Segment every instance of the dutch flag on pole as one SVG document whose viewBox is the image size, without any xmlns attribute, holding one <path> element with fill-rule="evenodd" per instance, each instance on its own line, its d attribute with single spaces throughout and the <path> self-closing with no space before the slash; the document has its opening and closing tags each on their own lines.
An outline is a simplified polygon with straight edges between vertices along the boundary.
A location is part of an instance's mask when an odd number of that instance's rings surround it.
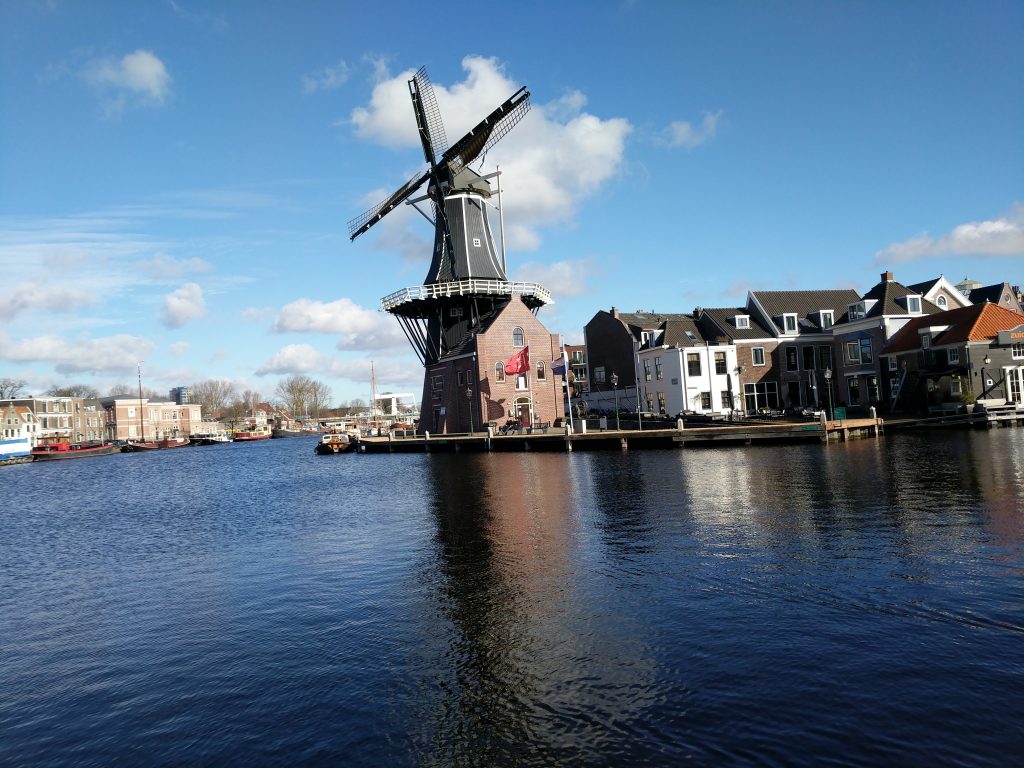
<svg viewBox="0 0 1024 768">
<path fill-rule="evenodd" d="M 551 361 L 551 369 L 553 374 L 565 376 L 568 366 L 568 365 L 565 353 L 563 352 L 562 356 L 556 360 Z"/>
</svg>

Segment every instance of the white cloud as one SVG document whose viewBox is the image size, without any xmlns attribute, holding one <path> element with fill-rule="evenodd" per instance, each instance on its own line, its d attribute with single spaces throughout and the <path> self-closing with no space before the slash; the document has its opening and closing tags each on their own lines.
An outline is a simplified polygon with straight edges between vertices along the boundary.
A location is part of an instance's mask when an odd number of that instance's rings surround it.
<svg viewBox="0 0 1024 768">
<path fill-rule="evenodd" d="M 581 260 L 564 260 L 548 264 L 537 262 L 524 263 L 518 266 L 512 279 L 519 281 L 537 282 L 549 290 L 555 298 L 581 295 L 588 292 L 590 288 L 586 281 L 595 274 L 592 258 Z"/>
<path fill-rule="evenodd" d="M 95 60 L 86 66 L 83 75 L 86 81 L 110 95 L 111 100 L 106 105 L 109 112 L 117 112 L 132 102 L 158 105 L 163 103 L 169 94 L 172 80 L 163 62 L 152 52 L 140 49 L 125 55 L 120 60 L 106 59 Z"/>
<path fill-rule="evenodd" d="M 539 227 L 563 223 L 572 218 L 584 198 L 597 192 L 620 172 L 623 162 L 626 138 L 632 130 L 630 122 L 621 118 L 603 119 L 583 111 L 587 98 L 575 90 L 550 103 L 535 104 L 530 113 L 493 149 L 482 166 L 484 172 L 490 172 L 497 161 L 501 164 L 506 236 L 510 249 L 536 249 L 540 243 Z M 462 62 L 467 78 L 449 88 L 434 83 L 434 91 L 449 143 L 454 143 L 517 90 L 520 85 L 505 76 L 496 59 L 468 56 Z M 420 148 L 406 84 L 414 72 L 410 70 L 376 84 L 369 104 L 353 111 L 350 119 L 359 138 L 394 148 Z M 420 233 L 430 228 L 418 217 L 407 219 Z M 404 222 L 390 221 L 377 227 L 383 229 L 409 226 Z M 407 175 L 398 178 L 395 189 L 413 174 L 407 168 Z M 430 257 L 430 245 L 420 253 L 424 261 Z"/>
<path fill-rule="evenodd" d="M 73 312 L 79 308 L 96 304 L 96 296 L 85 291 L 44 281 L 33 283 L 23 283 L 9 287 L 0 298 L 0 318 L 10 320 L 21 312 L 35 309 L 50 312 Z"/>
<path fill-rule="evenodd" d="M 346 297 L 327 303 L 305 299 L 300 299 L 283 307 L 273 325 L 275 332 L 313 332 L 339 335 L 337 345 L 339 349 L 385 349 L 403 346 L 407 343 L 396 320 L 385 314 L 359 306 Z"/>
<path fill-rule="evenodd" d="M 161 317 L 162 324 L 169 328 L 177 328 L 193 320 L 197 319 L 205 314 L 205 303 L 201 287 L 194 283 L 186 283 L 180 288 L 165 296 Z"/>
<path fill-rule="evenodd" d="M 255 372 L 257 376 L 307 374 L 316 377 L 340 378 L 363 383 L 369 388 L 372 364 L 379 392 L 389 388 L 419 390 L 423 380 L 423 369 L 418 363 L 408 359 L 392 359 L 381 361 L 372 361 L 366 358 L 346 359 L 324 354 L 307 344 L 295 344 L 285 346 L 260 366 Z"/>
<path fill-rule="evenodd" d="M 1007 214 L 995 219 L 959 225 L 947 234 L 934 237 L 926 233 L 899 243 L 892 244 L 875 254 L 875 262 L 883 264 L 903 263 L 918 259 L 943 256 L 1024 257 L 1024 204 L 1016 202 Z"/>
<path fill-rule="evenodd" d="M 351 70 L 348 64 L 344 61 L 339 61 L 337 64 L 323 68 L 315 72 L 305 74 L 302 78 L 303 91 L 308 94 L 320 91 L 333 90 L 343 85 L 349 78 Z"/>
<path fill-rule="evenodd" d="M 89 372 L 126 372 L 135 370 L 139 360 L 143 359 L 155 348 L 151 341 L 143 337 L 122 334 L 103 338 L 94 339 L 84 336 L 68 339 L 50 335 L 22 339 L 13 343 L 0 336 L 0 359 L 23 363 L 36 362 L 52 363 L 58 372 L 66 373 Z"/>
<path fill-rule="evenodd" d="M 711 140 L 716 136 L 723 112 L 719 110 L 713 113 L 704 112 L 701 121 L 696 125 L 687 121 L 674 121 L 666 131 L 666 139 L 670 146 L 681 146 L 687 149 L 692 149 Z"/>
<path fill-rule="evenodd" d="M 169 350 L 174 356 L 180 356 L 186 353 L 191 349 L 191 345 L 187 342 L 183 341 L 179 341 L 171 344 Z"/>
</svg>

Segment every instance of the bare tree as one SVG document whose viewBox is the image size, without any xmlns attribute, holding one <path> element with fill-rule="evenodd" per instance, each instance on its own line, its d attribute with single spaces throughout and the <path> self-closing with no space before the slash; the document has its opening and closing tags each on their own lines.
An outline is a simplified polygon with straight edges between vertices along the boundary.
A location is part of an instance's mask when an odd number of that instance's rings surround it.
<svg viewBox="0 0 1024 768">
<path fill-rule="evenodd" d="M 23 380 L 5 377 L 0 380 L 0 399 L 15 399 L 21 396 L 24 392 L 27 383 Z"/>
<path fill-rule="evenodd" d="M 204 417 L 209 417 L 215 414 L 222 414 L 231 402 L 237 399 L 237 393 L 233 384 L 226 380 L 214 380 L 210 379 L 193 384 L 189 387 L 192 401 L 201 405 Z"/>
<path fill-rule="evenodd" d="M 246 410 L 248 415 L 253 415 L 257 406 L 261 401 L 261 396 L 259 392 L 252 390 L 244 390 L 241 396 L 241 400 Z"/>
<path fill-rule="evenodd" d="M 280 381 L 274 393 L 284 408 L 288 410 L 293 418 L 307 414 L 313 380 L 303 375 L 294 375 Z"/>
<path fill-rule="evenodd" d="M 322 410 L 329 408 L 329 403 L 332 396 L 331 389 L 325 384 L 318 380 L 311 381 L 307 414 L 311 415 L 315 418 L 319 418 Z"/>
<path fill-rule="evenodd" d="M 108 392 L 108 397 L 118 397 L 136 393 L 137 395 L 137 389 L 133 390 L 132 386 L 122 383 L 111 386 Z"/>
<path fill-rule="evenodd" d="M 108 390 L 107 397 L 114 397 L 125 398 L 132 397 L 140 397 L 140 392 L 138 387 L 123 383 L 114 385 Z M 152 401 L 165 401 L 168 399 L 167 395 L 152 389 L 147 388 L 143 388 L 141 395 L 142 398 Z"/>
<path fill-rule="evenodd" d="M 99 397 L 99 393 L 97 389 L 91 386 L 83 384 L 75 384 L 64 387 L 53 386 L 45 392 L 47 395 L 57 397 L 78 397 L 88 399 L 94 399 Z"/>
</svg>

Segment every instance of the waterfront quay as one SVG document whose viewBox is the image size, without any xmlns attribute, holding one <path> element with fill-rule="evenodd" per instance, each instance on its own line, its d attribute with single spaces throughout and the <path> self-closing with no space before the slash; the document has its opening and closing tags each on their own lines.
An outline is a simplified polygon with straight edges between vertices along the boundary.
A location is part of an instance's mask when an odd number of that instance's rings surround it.
<svg viewBox="0 0 1024 768">
<path fill-rule="evenodd" d="M 364 453 L 400 452 L 519 451 L 559 451 L 624 449 L 659 449 L 714 445 L 751 445 L 757 443 L 800 443 L 810 441 L 824 442 L 864 437 L 877 437 L 882 433 L 883 421 L 877 417 L 825 422 L 751 422 L 718 426 L 650 429 L 632 428 L 577 432 L 556 428 L 529 430 L 503 435 L 492 432 L 404 436 L 391 433 L 387 436 L 365 437 L 360 440 L 360 451 Z"/>
</svg>

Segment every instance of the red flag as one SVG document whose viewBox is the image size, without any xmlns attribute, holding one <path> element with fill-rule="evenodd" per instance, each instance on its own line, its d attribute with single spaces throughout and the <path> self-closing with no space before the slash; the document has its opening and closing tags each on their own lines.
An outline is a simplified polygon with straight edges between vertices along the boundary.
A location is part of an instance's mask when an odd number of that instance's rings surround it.
<svg viewBox="0 0 1024 768">
<path fill-rule="evenodd" d="M 528 372 L 530 367 L 529 350 L 528 346 L 514 354 L 504 363 L 504 367 L 506 374 L 516 374 Z"/>
</svg>

